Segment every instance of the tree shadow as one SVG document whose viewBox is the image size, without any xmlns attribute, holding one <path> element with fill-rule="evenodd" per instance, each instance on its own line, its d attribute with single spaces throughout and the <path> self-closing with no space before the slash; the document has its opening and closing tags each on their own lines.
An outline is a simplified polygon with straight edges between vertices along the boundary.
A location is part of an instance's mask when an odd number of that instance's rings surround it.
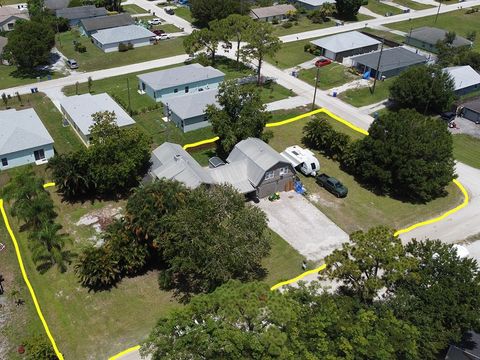
<svg viewBox="0 0 480 360">
<path fill-rule="evenodd" d="M 25 79 L 29 79 L 44 78 L 49 76 L 53 76 L 53 71 L 49 69 L 26 69 L 16 68 L 18 69 L 12 71 L 9 75 L 13 77 L 14 78 Z"/>
</svg>

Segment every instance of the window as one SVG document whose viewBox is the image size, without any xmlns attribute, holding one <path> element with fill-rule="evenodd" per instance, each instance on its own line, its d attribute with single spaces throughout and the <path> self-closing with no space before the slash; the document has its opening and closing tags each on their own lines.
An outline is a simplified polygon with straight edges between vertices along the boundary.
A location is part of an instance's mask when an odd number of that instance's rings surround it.
<svg viewBox="0 0 480 360">
<path fill-rule="evenodd" d="M 269 171 L 265 173 L 265 176 L 264 180 L 269 180 L 273 178 L 274 178 L 274 173 L 273 171 Z"/>
<path fill-rule="evenodd" d="M 174 93 L 178 93 L 178 89 L 176 87 L 174 90 Z"/>
<path fill-rule="evenodd" d="M 7 24 L 8 30 L 13 30 L 14 28 L 14 23 L 9 23 Z"/>
<path fill-rule="evenodd" d="M 189 91 L 189 86 L 185 86 L 185 93 L 188 93 Z"/>
<path fill-rule="evenodd" d="M 44 150 L 42 149 L 34 151 L 34 156 L 36 161 L 40 160 L 45 158 Z"/>
<path fill-rule="evenodd" d="M 280 176 L 288 174 L 288 167 L 284 167 L 286 168 L 281 168 L 279 173 L 280 175 Z"/>
<path fill-rule="evenodd" d="M 8 166 L 8 162 L 7 158 L 3 158 L 1 159 L 2 165 L 3 166 Z"/>
<path fill-rule="evenodd" d="M 311 167 L 313 171 L 314 170 L 316 169 L 316 164 L 315 163 L 311 163 Z"/>
</svg>

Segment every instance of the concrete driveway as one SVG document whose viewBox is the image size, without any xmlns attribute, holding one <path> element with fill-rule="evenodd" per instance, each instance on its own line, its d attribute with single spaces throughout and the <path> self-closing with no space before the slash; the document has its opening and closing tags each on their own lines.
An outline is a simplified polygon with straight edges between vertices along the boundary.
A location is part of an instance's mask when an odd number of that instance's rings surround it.
<svg viewBox="0 0 480 360">
<path fill-rule="evenodd" d="M 322 259 L 329 254 L 335 249 L 340 247 L 342 243 L 348 241 L 348 235 L 327 217 L 317 208 L 302 196 L 294 192 L 282 192 L 280 200 L 271 202 L 267 199 L 262 199 L 258 205 L 267 214 L 270 228 L 282 237 L 294 248 L 308 260 L 317 261 Z"/>
</svg>

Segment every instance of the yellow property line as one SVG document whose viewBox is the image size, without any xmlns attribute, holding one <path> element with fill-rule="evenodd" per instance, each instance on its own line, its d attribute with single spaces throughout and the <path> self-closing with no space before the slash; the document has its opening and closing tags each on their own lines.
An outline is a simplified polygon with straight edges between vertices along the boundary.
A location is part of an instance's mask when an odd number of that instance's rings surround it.
<svg viewBox="0 0 480 360">
<path fill-rule="evenodd" d="M 27 275 L 23 262 L 20 250 L 15 236 L 11 228 L 4 206 L 3 199 L 0 199 L 0 209 L 5 225 L 14 245 L 15 250 L 17 258 L 20 268 L 22 276 L 27 286 L 34 304 L 35 308 L 44 328 L 46 333 L 59 360 L 64 360 L 63 356 L 59 350 L 47 324 L 42 312 L 35 293 Z"/>
<path fill-rule="evenodd" d="M 136 351 L 140 349 L 140 345 L 136 345 L 121 352 L 109 358 L 108 360 L 115 360 L 122 356 L 134 351 Z"/>
<path fill-rule="evenodd" d="M 198 146 L 215 142 L 220 139 L 219 138 L 217 135 L 216 137 L 200 141 L 197 142 L 184 145 L 183 148 L 185 150 L 189 148 L 197 147 Z"/>
</svg>

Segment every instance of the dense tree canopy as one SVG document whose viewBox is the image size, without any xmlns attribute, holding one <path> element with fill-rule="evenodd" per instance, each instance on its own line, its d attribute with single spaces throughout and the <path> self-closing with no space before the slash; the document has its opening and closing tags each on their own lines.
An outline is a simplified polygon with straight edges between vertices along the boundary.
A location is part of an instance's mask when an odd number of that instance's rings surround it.
<svg viewBox="0 0 480 360">
<path fill-rule="evenodd" d="M 226 18 L 216 22 L 210 23 L 210 28 L 218 34 L 220 34 L 222 41 L 236 42 L 236 57 L 237 65 L 239 65 L 241 52 L 240 51 L 240 47 L 241 43 L 247 36 L 249 29 L 253 26 L 253 20 L 251 17 L 237 14 L 232 14 Z"/>
<path fill-rule="evenodd" d="M 408 69 L 395 78 L 390 88 L 389 98 L 398 108 L 413 108 L 422 113 L 429 111 L 440 112 L 449 110 L 455 98 L 454 91 L 454 82 L 448 73 L 444 72 L 441 68 L 433 66 L 416 66 Z"/>
<path fill-rule="evenodd" d="M 227 155 L 238 142 L 249 137 L 255 137 L 267 140 L 271 137 L 271 133 L 263 130 L 271 115 L 266 111 L 266 108 L 262 101 L 258 88 L 251 86 L 239 86 L 234 80 L 220 84 L 219 93 L 217 97 L 221 109 L 213 105 L 208 106 L 206 112 L 208 118 L 212 125 L 212 131 L 221 138 L 217 143 L 219 153 L 223 156 Z"/>
<path fill-rule="evenodd" d="M 232 14 L 247 14 L 249 10 L 248 1 L 228 0 L 190 0 L 190 8 L 196 24 L 201 27 L 205 27 L 213 20 L 220 20 L 225 18 Z"/>
<path fill-rule="evenodd" d="M 336 0 L 335 4 L 336 6 L 338 16 L 342 19 L 347 20 L 351 20 L 355 19 L 361 6 L 363 2 L 363 0 Z"/>
<path fill-rule="evenodd" d="M 183 43 L 185 51 L 189 54 L 193 54 L 201 50 L 205 49 L 210 55 L 211 63 L 214 64 L 215 60 L 215 56 L 218 45 L 222 35 L 219 28 L 215 26 L 212 26 L 212 29 L 205 28 L 200 30 L 194 30 L 191 34 L 184 38 Z M 217 23 L 216 20 L 211 23 Z"/>
<path fill-rule="evenodd" d="M 346 150 L 351 140 L 349 136 L 343 133 L 334 130 L 332 126 L 327 119 L 321 116 L 317 116 L 309 122 L 303 129 L 303 136 L 302 141 L 306 146 L 319 151 L 328 156 L 334 158 L 341 158 Z"/>
<path fill-rule="evenodd" d="M 370 135 L 354 143 L 349 150 L 350 155 L 344 165 L 363 181 L 382 193 L 388 194 L 412 201 L 426 202 L 445 194 L 445 188 L 452 180 L 454 176 L 453 141 L 445 123 L 440 120 L 424 116 L 413 110 L 401 110 L 397 112 L 392 112 L 380 117 L 373 122 L 369 130 Z"/>
</svg>

